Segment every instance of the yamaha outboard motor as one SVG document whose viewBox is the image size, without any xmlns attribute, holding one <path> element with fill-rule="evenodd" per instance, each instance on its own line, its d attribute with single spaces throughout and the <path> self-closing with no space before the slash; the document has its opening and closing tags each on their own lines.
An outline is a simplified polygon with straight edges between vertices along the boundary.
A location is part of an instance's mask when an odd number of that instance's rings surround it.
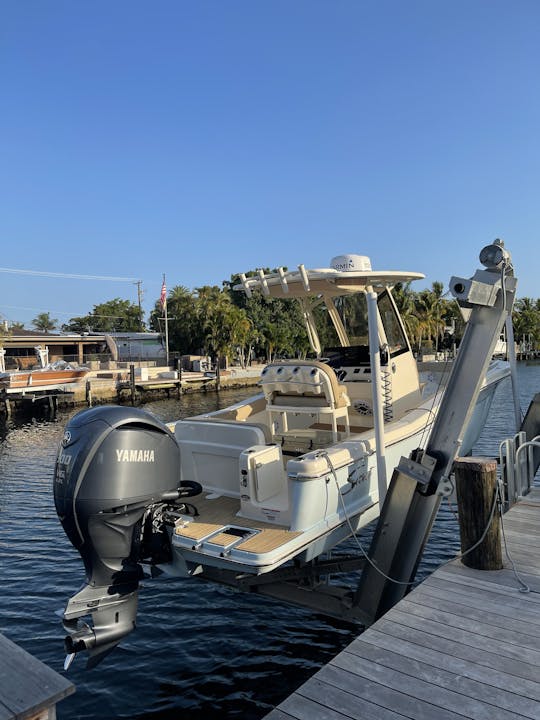
<svg viewBox="0 0 540 720">
<path fill-rule="evenodd" d="M 77 652 L 87 650 L 90 656 L 88 666 L 96 665 L 135 626 L 138 584 L 143 575 L 140 562 L 158 563 L 170 560 L 170 538 L 175 518 L 194 511 L 194 507 L 184 504 L 182 499 L 201 492 L 198 483 L 180 483 L 180 452 L 174 436 L 165 425 L 145 411 L 126 407 L 104 406 L 77 413 L 66 426 L 55 469 L 54 494 L 56 509 L 66 534 L 83 559 L 86 572 L 86 583 L 78 593 L 70 599 L 64 612 L 64 625 L 68 633 L 65 642 L 67 652 L 66 669 Z M 82 623 L 80 617 L 92 615 L 93 625 Z"/>
</svg>

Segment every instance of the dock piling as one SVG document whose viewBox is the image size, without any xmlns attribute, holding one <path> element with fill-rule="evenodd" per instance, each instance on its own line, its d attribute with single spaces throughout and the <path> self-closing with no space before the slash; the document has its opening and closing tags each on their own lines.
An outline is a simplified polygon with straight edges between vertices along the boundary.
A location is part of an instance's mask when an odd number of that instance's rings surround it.
<svg viewBox="0 0 540 720">
<path fill-rule="evenodd" d="M 92 407 L 92 393 L 91 384 L 90 380 L 87 380 L 86 383 L 85 390 L 86 402 L 88 406 L 88 407 Z"/>
<path fill-rule="evenodd" d="M 136 390 L 135 383 L 135 365 L 131 363 L 130 368 L 130 379 L 131 401 L 131 405 L 135 405 Z"/>
<path fill-rule="evenodd" d="M 464 565 L 479 570 L 499 570 L 503 568 L 502 558 L 500 520 L 500 513 L 497 496 L 497 464 L 495 460 L 488 458 L 461 457 L 456 459 L 454 466 L 459 514 L 459 521 L 462 553 L 468 553 L 461 559 Z M 478 543 L 478 547 L 469 550 Z"/>
</svg>

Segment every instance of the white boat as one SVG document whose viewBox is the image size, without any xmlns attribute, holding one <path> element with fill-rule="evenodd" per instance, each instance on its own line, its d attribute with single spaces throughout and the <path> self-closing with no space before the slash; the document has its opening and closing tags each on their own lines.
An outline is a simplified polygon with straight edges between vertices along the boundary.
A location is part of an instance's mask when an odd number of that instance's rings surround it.
<svg viewBox="0 0 540 720">
<path fill-rule="evenodd" d="M 422 379 L 392 293 L 393 285 L 423 278 L 421 273 L 372 270 L 368 257 L 344 254 L 331 260 L 330 268 L 283 270 L 246 279 L 234 290 L 299 301 L 315 358 L 271 362 L 262 370 L 259 393 L 228 408 L 178 421 L 165 429 L 141 411 L 123 408 L 98 408 L 81 412 L 69 423 L 56 467 L 55 501 L 64 529 L 85 560 L 88 585 L 69 601 L 64 616 L 68 629 L 67 648 L 72 653 L 85 648 L 100 654 L 130 630 L 133 620 L 111 622 L 106 611 L 115 601 L 112 586 L 124 587 L 116 601 L 134 603 L 141 561 L 156 572 L 180 576 L 200 575 L 220 580 L 256 577 L 270 574 L 293 560 L 296 569 L 320 557 L 379 516 L 391 473 L 403 457 L 425 448 L 443 397 L 444 385 L 432 369 Z M 497 360 L 490 364 L 466 431 L 452 445 L 454 455 L 469 453 L 482 429 L 495 390 L 509 374 L 508 364 Z M 78 618 L 90 612 L 94 615 L 93 639 L 77 625 Z M 499 328 L 490 347 L 485 346 L 487 367 Z M 466 292 L 466 281 L 458 282 L 458 292 Z M 319 338 L 335 337 L 326 348 Z"/>
<path fill-rule="evenodd" d="M 431 368 L 421 379 L 413 352 L 391 292 L 392 285 L 422 278 L 419 272 L 373 271 L 367 257 L 350 255 L 333 258 L 330 268 L 265 274 L 244 281 L 235 290 L 266 293 L 270 297 L 299 299 L 316 360 L 290 360 L 273 362 L 263 369 L 260 382 L 262 393 L 225 409 L 179 421 L 172 427 L 180 449 L 182 480 L 199 482 L 204 492 L 196 502 L 198 517 L 187 517 L 177 524 L 172 541 L 173 563 L 190 574 L 207 565 L 258 574 L 272 570 L 294 557 L 305 562 L 325 552 L 377 517 L 391 472 L 401 458 L 426 442 L 442 396 L 445 377 Z M 468 455 L 480 434 L 496 388 L 510 374 L 507 362 L 491 362 L 476 408 L 459 452 Z M 320 317 L 331 322 L 340 344 L 322 348 L 314 309 L 323 307 Z M 368 338 L 374 336 L 376 351 L 372 353 Z M 373 303 L 369 328 L 368 299 Z M 383 422 L 376 429 L 377 410 Z"/>
</svg>

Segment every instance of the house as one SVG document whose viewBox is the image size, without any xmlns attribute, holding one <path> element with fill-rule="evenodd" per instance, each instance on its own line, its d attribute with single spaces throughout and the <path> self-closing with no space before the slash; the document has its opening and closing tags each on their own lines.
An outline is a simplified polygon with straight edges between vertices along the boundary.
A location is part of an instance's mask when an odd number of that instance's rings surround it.
<svg viewBox="0 0 540 720">
<path fill-rule="evenodd" d="M 61 333 L 56 334 L 23 329 L 13 329 L 3 339 L 6 370 L 28 368 L 37 365 L 36 346 L 48 347 L 48 362 L 53 362 L 60 359 L 81 365 L 88 365 L 97 361 L 105 362 L 116 361 L 121 362 L 164 361 L 166 355 L 160 333 L 111 333 L 103 334 L 85 333 L 81 334 Z"/>
</svg>

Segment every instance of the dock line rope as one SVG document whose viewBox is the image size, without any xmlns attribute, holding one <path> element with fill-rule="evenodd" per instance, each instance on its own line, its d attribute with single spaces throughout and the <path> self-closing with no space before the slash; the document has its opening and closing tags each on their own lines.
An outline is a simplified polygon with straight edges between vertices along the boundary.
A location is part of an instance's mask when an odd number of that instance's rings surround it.
<svg viewBox="0 0 540 720">
<path fill-rule="evenodd" d="M 357 536 L 350 519 L 339 484 L 335 468 L 327 451 L 322 450 L 321 455 L 325 457 L 328 465 L 333 476 L 340 501 L 346 520 L 347 524 L 356 543 L 362 554 L 366 560 L 373 568 L 377 572 L 387 580 L 396 584 L 410 586 L 414 583 L 411 581 L 403 581 L 395 579 L 384 573 L 368 555 Z"/>
<path fill-rule="evenodd" d="M 512 567 L 512 570 L 515 577 L 520 586 L 518 591 L 522 593 L 537 592 L 535 591 L 531 591 L 531 589 L 521 578 L 518 572 L 515 564 L 513 559 L 510 554 L 507 543 L 503 519 L 503 515 L 501 512 L 501 529 L 503 538 L 503 542 L 506 556 Z M 496 491 L 499 493 L 499 490 Z M 502 505 L 502 498 L 501 503 Z"/>
<path fill-rule="evenodd" d="M 502 506 L 502 500 L 499 486 L 498 484 L 494 493 L 494 497 L 489 516 L 486 526 L 479 540 L 472 546 L 465 551 L 450 559 L 439 567 L 443 567 L 456 559 L 461 559 L 470 552 L 478 547 L 483 541 L 494 518 L 495 512 L 497 505 Z M 520 577 L 514 562 L 510 554 L 507 543 L 504 526 L 503 515 L 501 511 L 500 517 L 503 542 L 506 556 L 511 564 L 513 573 L 519 586 L 518 591 L 522 593 L 532 592 L 530 588 Z M 449 499 L 448 500 L 449 508 L 458 522 L 460 518 L 454 511 Z"/>
<path fill-rule="evenodd" d="M 412 586 L 415 581 L 402 581 L 385 574 L 369 556 L 360 541 L 352 525 L 339 484 L 335 468 L 329 455 L 326 450 L 321 450 L 320 455 L 325 457 L 335 482 L 341 506 L 345 516 L 347 524 L 354 540 L 365 559 L 373 568 L 373 569 L 390 582 L 400 585 Z M 485 538 L 495 515 L 495 511 L 497 507 L 501 502 L 499 487 L 497 486 L 486 525 L 480 537 L 477 542 L 465 551 L 451 558 L 438 567 L 442 568 L 455 560 L 460 560 L 479 546 Z M 507 544 L 501 512 L 501 526 L 505 553 L 512 567 L 513 573 L 519 585 L 518 592 L 525 593 L 531 592 L 530 588 L 520 577 L 513 560 L 510 555 Z"/>
</svg>

